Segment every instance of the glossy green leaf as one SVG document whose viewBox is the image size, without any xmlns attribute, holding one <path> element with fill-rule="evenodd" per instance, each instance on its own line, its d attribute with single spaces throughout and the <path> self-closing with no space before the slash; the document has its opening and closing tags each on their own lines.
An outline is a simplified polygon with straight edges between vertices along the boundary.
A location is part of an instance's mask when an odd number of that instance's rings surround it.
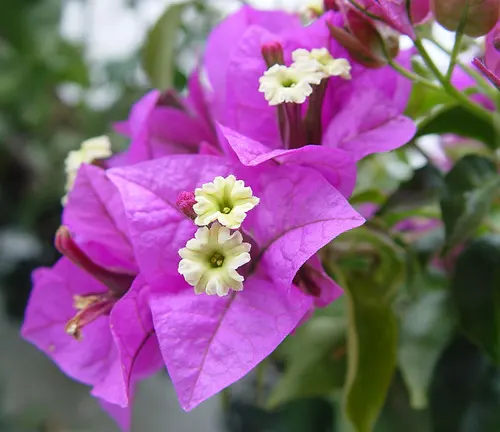
<svg viewBox="0 0 500 432">
<path fill-rule="evenodd" d="M 275 387 L 269 399 L 268 405 L 272 408 L 294 399 L 307 397 L 327 395 L 333 391 L 341 388 L 345 380 L 346 364 L 346 324 L 344 319 L 325 316 L 320 316 L 314 318 L 298 329 L 296 333 L 286 341 L 286 367 L 285 372 Z"/>
<path fill-rule="evenodd" d="M 437 106 L 452 103 L 454 99 L 442 90 L 433 89 L 419 83 L 414 83 L 408 105 L 406 109 L 405 114 L 414 119 L 424 116 L 427 116 L 430 111 Z M 414 62 L 418 67 L 419 63 Z"/>
<path fill-rule="evenodd" d="M 371 432 L 384 402 L 395 369 L 397 342 L 397 325 L 396 318 L 392 310 L 392 303 L 404 273 L 404 261 L 401 251 L 391 240 L 378 233 L 363 228 L 352 232 L 349 238 L 353 243 L 353 254 L 359 260 L 366 260 L 365 265 L 348 268 L 343 265 L 345 261 L 354 258 L 345 253 L 338 265 L 347 270 L 345 288 L 348 307 L 348 371 L 344 394 L 345 414 L 357 432 Z"/>
<path fill-rule="evenodd" d="M 496 362 L 500 364 L 500 235 L 492 235 L 476 240 L 469 245 L 462 253 L 458 259 L 455 271 L 451 283 L 451 289 L 457 310 L 460 325 L 466 336 L 480 347 Z"/>
<path fill-rule="evenodd" d="M 411 304 L 402 317 L 401 334 L 398 352 L 399 366 L 410 395 L 410 404 L 415 409 L 424 409 L 427 405 L 429 387 L 435 367 L 440 355 L 448 343 L 454 329 L 454 320 L 449 308 L 447 293 L 443 291 L 429 291 Z"/>
<path fill-rule="evenodd" d="M 151 85 L 156 88 L 163 90 L 170 87 L 174 84 L 175 74 L 175 57 L 177 38 L 181 23 L 181 17 L 186 4 L 182 3 L 169 6 L 154 26 L 149 32 L 143 50 L 142 63 L 143 67 L 147 74 Z"/>
<path fill-rule="evenodd" d="M 484 390 L 484 378 L 491 368 L 491 363 L 480 353 L 478 349 L 463 337 L 458 337 L 447 348 L 438 362 L 431 387 L 430 404 L 430 409 L 433 432 L 497 432 L 499 428 L 471 428 L 466 425 L 474 418 L 478 420 L 482 417 L 482 425 L 488 413 L 498 416 L 498 403 L 495 403 L 495 398 L 491 397 L 487 404 L 479 403 L 478 397 Z"/>
<path fill-rule="evenodd" d="M 441 199 L 442 218 L 445 226 L 446 242 L 446 250 L 449 250 L 472 235 L 481 223 L 491 207 L 491 203 L 494 197 L 498 192 L 500 185 L 500 177 L 497 173 L 497 168 L 491 160 L 477 155 L 468 155 L 461 159 L 445 177 L 445 185 Z"/>
<path fill-rule="evenodd" d="M 452 133 L 463 137 L 474 138 L 484 143 L 490 148 L 495 149 L 500 146 L 498 134 L 493 123 L 477 117 L 471 114 L 470 112 L 459 106 L 445 106 L 421 122 L 416 137 L 432 134 L 445 134 Z"/>
</svg>

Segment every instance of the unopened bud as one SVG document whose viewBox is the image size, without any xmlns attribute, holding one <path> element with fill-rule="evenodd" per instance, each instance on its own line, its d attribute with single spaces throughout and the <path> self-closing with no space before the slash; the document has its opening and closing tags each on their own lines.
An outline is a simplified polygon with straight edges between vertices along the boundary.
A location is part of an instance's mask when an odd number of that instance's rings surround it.
<svg viewBox="0 0 500 432">
<path fill-rule="evenodd" d="M 270 42 L 263 44 L 261 49 L 262 55 L 265 61 L 268 68 L 269 68 L 276 64 L 283 65 L 285 64 L 284 59 L 284 53 L 283 46 L 278 42 Z"/>
<path fill-rule="evenodd" d="M 456 31 L 459 27 L 463 20 L 465 20 L 465 25 L 463 30 L 464 34 L 473 37 L 478 37 L 487 34 L 495 25 L 498 19 L 500 10 L 500 2 L 497 0 L 431 0 L 431 9 L 436 19 L 442 26 L 451 31 Z"/>
<path fill-rule="evenodd" d="M 186 216 L 190 219 L 194 220 L 197 216 L 193 208 L 196 203 L 195 195 L 194 192 L 183 191 L 179 195 L 177 199 L 176 204 L 177 208 Z"/>
<path fill-rule="evenodd" d="M 500 35 L 499 35 L 495 37 L 494 36 L 492 43 L 493 47 L 498 51 L 500 52 Z"/>
<path fill-rule="evenodd" d="M 394 58 L 399 53 L 399 39 L 396 32 L 383 23 L 375 23 L 357 11 L 349 8 L 345 13 L 346 27 L 342 28 L 335 26 L 331 23 L 327 23 L 332 37 L 345 48 L 358 63 L 370 68 L 378 68 L 387 64 L 388 58 Z"/>
<path fill-rule="evenodd" d="M 114 273 L 100 266 L 91 260 L 88 256 L 78 245 L 74 240 L 69 230 L 66 226 L 62 226 L 56 231 L 55 242 L 55 246 L 58 251 L 76 265 L 102 283 L 111 291 L 117 294 L 124 294 L 131 285 L 134 278 L 133 276 L 118 273 Z"/>
<path fill-rule="evenodd" d="M 326 11 L 330 10 L 337 11 L 339 10 L 339 7 L 337 3 L 338 0 L 324 0 L 324 10 Z"/>
</svg>

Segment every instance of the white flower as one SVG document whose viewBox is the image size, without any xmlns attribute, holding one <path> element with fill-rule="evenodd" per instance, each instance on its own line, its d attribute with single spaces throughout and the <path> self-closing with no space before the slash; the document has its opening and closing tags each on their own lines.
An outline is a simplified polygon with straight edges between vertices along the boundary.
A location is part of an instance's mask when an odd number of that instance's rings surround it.
<svg viewBox="0 0 500 432">
<path fill-rule="evenodd" d="M 309 68 L 295 67 L 295 65 L 288 67 L 276 64 L 269 68 L 259 80 L 260 84 L 259 91 L 264 93 L 266 99 L 270 105 L 277 105 L 284 102 L 291 103 L 304 103 L 306 99 L 313 91 L 311 84 L 318 85 L 323 77 L 322 73 Z"/>
<path fill-rule="evenodd" d="M 320 16 L 325 12 L 324 9 L 324 0 L 311 0 L 302 10 L 302 11 L 306 18 L 311 19 L 312 19 L 316 18 Z"/>
<path fill-rule="evenodd" d="M 200 188 L 195 189 L 195 196 L 196 204 L 192 207 L 197 216 L 194 222 L 200 226 L 207 225 L 216 220 L 221 224 L 229 228 L 234 229 L 239 228 L 246 216 L 246 213 L 255 207 L 259 202 L 259 198 L 253 196 L 251 187 L 245 187 L 243 180 L 236 180 L 235 175 L 230 175 L 226 178 L 219 176 L 215 178 L 213 182 L 207 183 Z"/>
<path fill-rule="evenodd" d="M 181 258 L 178 268 L 179 272 L 194 289 L 196 294 L 205 293 L 209 295 L 226 296 L 230 290 L 242 291 L 244 278 L 235 270 L 249 262 L 251 245 L 243 242 L 242 234 L 238 231 L 231 233 L 229 229 L 216 222 L 209 227 L 202 227 L 198 229 L 193 239 L 189 240 L 184 248 L 178 251 Z"/>
<path fill-rule="evenodd" d="M 319 49 L 313 49 L 309 51 L 305 49 L 297 49 L 292 54 L 292 58 L 295 62 L 294 64 L 297 68 L 310 69 L 321 72 L 324 78 L 332 76 L 340 76 L 345 79 L 350 79 L 351 66 L 347 59 L 342 58 L 336 59 L 332 57 L 327 48 L 321 48 Z"/>
<path fill-rule="evenodd" d="M 94 137 L 83 142 L 79 150 L 70 151 L 65 161 L 65 170 L 66 176 L 65 195 L 62 199 L 62 204 L 65 205 L 67 201 L 67 195 L 71 190 L 74 184 L 80 166 L 85 163 L 90 163 L 97 159 L 106 158 L 112 156 L 111 148 L 111 144 L 107 136 Z"/>
</svg>

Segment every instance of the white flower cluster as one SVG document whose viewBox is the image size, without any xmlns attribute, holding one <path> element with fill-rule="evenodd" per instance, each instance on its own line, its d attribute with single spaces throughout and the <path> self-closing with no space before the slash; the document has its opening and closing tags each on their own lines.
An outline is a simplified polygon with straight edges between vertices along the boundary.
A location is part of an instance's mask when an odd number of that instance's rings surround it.
<svg viewBox="0 0 500 432">
<path fill-rule="evenodd" d="M 111 144 L 107 136 L 100 136 L 83 141 L 79 149 L 69 152 L 65 160 L 65 169 L 66 177 L 65 194 L 61 200 L 63 205 L 66 205 L 68 193 L 72 190 L 80 166 L 85 163 L 91 163 L 95 160 L 100 159 L 107 158 L 112 155 Z"/>
<path fill-rule="evenodd" d="M 320 48 L 309 51 L 305 49 L 297 49 L 292 54 L 293 63 L 289 67 L 276 64 L 270 67 L 259 79 L 259 91 L 263 93 L 266 99 L 271 106 L 283 103 L 304 103 L 306 99 L 313 91 L 313 85 L 319 85 L 321 80 L 333 76 L 339 76 L 345 79 L 351 79 L 350 72 L 351 66 L 347 60 L 342 58 L 338 59 L 333 58 L 326 48 Z"/>
<path fill-rule="evenodd" d="M 195 190 L 195 196 L 196 204 L 192 207 L 196 215 L 195 224 L 202 227 L 197 230 L 194 238 L 188 241 L 185 247 L 180 250 L 179 254 L 182 258 L 179 264 L 178 271 L 195 290 L 197 294 L 205 293 L 211 295 L 226 296 L 230 290 L 242 291 L 244 278 L 235 270 L 250 261 L 250 244 L 243 241 L 243 237 L 240 231 L 235 231 L 231 233 L 230 229 L 238 229 L 246 217 L 246 213 L 252 209 L 259 203 L 259 199 L 253 196 L 252 188 L 245 186 L 244 182 L 231 175 L 225 178 L 218 176 L 214 180 Z"/>
</svg>

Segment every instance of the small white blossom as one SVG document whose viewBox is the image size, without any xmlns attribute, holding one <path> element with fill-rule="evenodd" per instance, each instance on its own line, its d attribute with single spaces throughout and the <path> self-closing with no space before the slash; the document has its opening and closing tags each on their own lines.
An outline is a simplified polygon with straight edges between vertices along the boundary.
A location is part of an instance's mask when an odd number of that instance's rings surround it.
<svg viewBox="0 0 500 432">
<path fill-rule="evenodd" d="M 185 247 L 178 251 L 181 258 L 178 268 L 179 273 L 184 276 L 186 282 L 193 286 L 196 294 L 204 293 L 211 295 L 226 296 L 230 290 L 239 291 L 243 289 L 244 278 L 235 270 L 249 262 L 251 245 L 243 241 L 242 234 L 238 231 L 231 233 L 229 229 L 216 222 L 209 227 L 202 227 L 197 230 L 194 238 L 188 241 Z"/>
<path fill-rule="evenodd" d="M 234 229 L 239 228 L 246 216 L 246 213 L 255 207 L 259 202 L 259 198 L 255 197 L 250 187 L 245 187 L 245 183 L 241 180 L 236 180 L 235 175 L 230 175 L 226 178 L 219 176 L 215 178 L 213 182 L 207 183 L 200 188 L 195 189 L 195 196 L 196 204 L 192 207 L 196 214 L 195 223 L 200 226 L 207 225 L 216 220 L 221 224 L 229 228 Z"/>
<path fill-rule="evenodd" d="M 80 166 L 85 163 L 90 163 L 97 159 L 106 158 L 112 156 L 111 148 L 111 144 L 107 136 L 94 137 L 83 142 L 79 150 L 70 151 L 67 156 L 65 162 L 66 183 L 65 188 L 66 193 L 62 199 L 62 204 L 65 205 L 67 201 L 67 195 L 71 190 L 74 184 Z"/>
<path fill-rule="evenodd" d="M 318 85 L 323 77 L 323 73 L 307 68 L 297 67 L 293 64 L 291 67 L 275 64 L 269 68 L 259 80 L 260 84 L 259 91 L 264 93 L 266 99 L 271 106 L 280 104 L 284 102 L 289 103 L 304 103 L 306 99 L 313 91 L 312 84 Z"/>
<path fill-rule="evenodd" d="M 297 49 L 292 54 L 292 58 L 294 61 L 296 66 L 305 69 L 311 68 L 310 69 L 321 72 L 324 78 L 332 76 L 340 76 L 345 79 L 350 79 L 351 66 L 347 59 L 341 58 L 338 59 L 334 58 L 326 48 L 321 48 L 319 49 L 313 49 L 309 51 L 305 49 Z"/>
<path fill-rule="evenodd" d="M 324 0 L 311 0 L 303 9 L 303 13 L 306 17 L 307 18 L 312 19 L 320 16 L 325 12 L 324 9 Z"/>
</svg>

